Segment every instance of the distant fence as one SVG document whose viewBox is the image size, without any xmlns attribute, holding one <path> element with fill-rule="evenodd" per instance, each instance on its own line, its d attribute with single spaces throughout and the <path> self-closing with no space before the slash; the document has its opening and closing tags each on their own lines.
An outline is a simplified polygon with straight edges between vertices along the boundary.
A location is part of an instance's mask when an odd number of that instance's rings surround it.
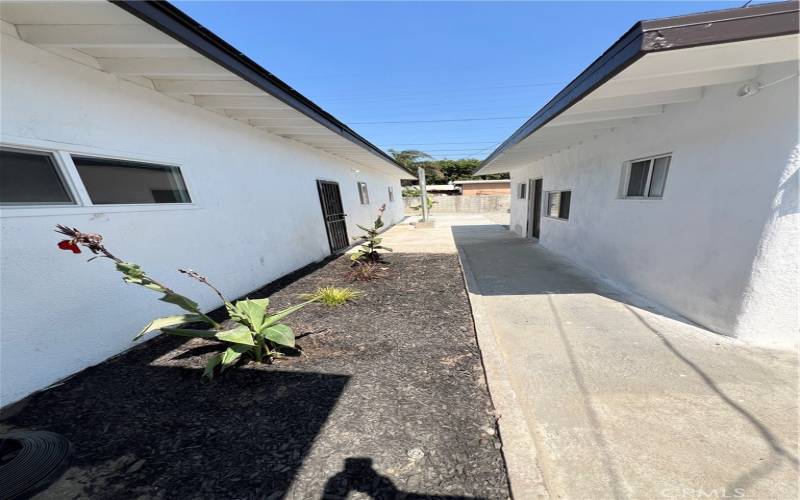
<svg viewBox="0 0 800 500">
<path fill-rule="evenodd" d="M 510 195 L 478 195 L 474 196 L 452 195 L 429 195 L 436 204 L 432 207 L 432 213 L 478 213 L 507 212 L 510 208 Z M 406 212 L 410 214 L 419 213 L 419 210 L 414 210 L 410 207 L 420 206 L 420 197 L 410 197 L 408 198 L 403 198 L 405 204 Z"/>
</svg>

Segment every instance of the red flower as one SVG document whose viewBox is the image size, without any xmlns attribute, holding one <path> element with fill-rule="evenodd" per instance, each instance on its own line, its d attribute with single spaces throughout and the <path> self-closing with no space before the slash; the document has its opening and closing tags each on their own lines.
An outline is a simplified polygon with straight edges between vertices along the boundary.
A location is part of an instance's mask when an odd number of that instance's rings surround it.
<svg viewBox="0 0 800 500">
<path fill-rule="evenodd" d="M 72 240 L 63 240 L 58 243 L 58 248 L 65 250 L 70 250 L 74 253 L 81 253 L 81 251 L 77 244 Z"/>
</svg>

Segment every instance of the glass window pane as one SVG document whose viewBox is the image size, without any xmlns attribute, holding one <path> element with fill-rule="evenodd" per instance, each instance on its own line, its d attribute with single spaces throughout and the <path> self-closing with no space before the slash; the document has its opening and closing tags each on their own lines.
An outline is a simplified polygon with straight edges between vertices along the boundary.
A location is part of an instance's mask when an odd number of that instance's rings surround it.
<svg viewBox="0 0 800 500">
<path fill-rule="evenodd" d="M 663 195 L 666 179 L 668 169 L 671 157 L 667 156 L 668 157 L 661 157 L 654 160 L 653 165 L 653 171 L 648 196 L 655 197 L 662 197 Z"/>
<path fill-rule="evenodd" d="M 627 189 L 626 196 L 644 196 L 650 162 L 650 160 L 644 160 L 642 161 L 633 162 L 630 167 L 628 187 Z"/>
<path fill-rule="evenodd" d="M 3 149 L 0 153 L 0 203 L 5 205 L 30 204 L 74 204 L 59 173 L 53 157 L 47 153 L 27 152 L 17 150 Z"/>
<path fill-rule="evenodd" d="M 179 168 L 175 167 L 117 160 L 73 156 L 73 161 L 93 203 L 98 204 L 136 204 L 167 203 L 191 203 L 190 198 Z"/>
<path fill-rule="evenodd" d="M 388 189 L 389 201 L 392 202 L 394 201 L 394 196 L 393 187 L 389 186 Z"/>
<path fill-rule="evenodd" d="M 368 193 L 367 184 L 363 182 L 358 182 L 358 186 L 360 199 L 361 204 L 369 204 L 369 197 Z"/>
<path fill-rule="evenodd" d="M 571 197 L 571 191 L 561 191 L 559 210 L 559 217 L 563 219 L 568 219 L 569 217 Z"/>
<path fill-rule="evenodd" d="M 549 192 L 548 195 L 548 215 L 552 217 L 559 217 L 560 201 L 561 192 Z"/>
</svg>

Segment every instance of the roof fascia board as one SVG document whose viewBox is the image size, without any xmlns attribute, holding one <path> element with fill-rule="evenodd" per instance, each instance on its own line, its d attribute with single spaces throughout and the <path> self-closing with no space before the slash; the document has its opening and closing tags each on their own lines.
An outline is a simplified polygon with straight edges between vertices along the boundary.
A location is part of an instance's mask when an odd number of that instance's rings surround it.
<svg viewBox="0 0 800 500">
<path fill-rule="evenodd" d="M 408 176 L 408 171 L 392 158 L 307 98 L 295 90 L 212 32 L 166 1 L 154 0 L 108 0 L 112 3 L 187 46 L 219 65 L 288 105 L 340 136 L 362 147 L 381 159 L 391 164 Z"/>
<path fill-rule="evenodd" d="M 753 7 L 729 9 L 647 21 L 641 21 L 636 24 L 487 157 L 473 174 L 480 175 L 480 171 L 501 154 L 526 138 L 600 86 L 648 53 L 739 41 L 798 33 L 798 1 L 791 1 L 759 5 Z"/>
</svg>

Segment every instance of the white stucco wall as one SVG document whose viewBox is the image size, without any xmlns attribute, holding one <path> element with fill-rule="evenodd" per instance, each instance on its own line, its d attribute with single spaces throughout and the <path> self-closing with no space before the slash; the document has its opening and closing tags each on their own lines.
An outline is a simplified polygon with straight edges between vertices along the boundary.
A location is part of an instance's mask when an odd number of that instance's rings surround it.
<svg viewBox="0 0 800 500">
<path fill-rule="evenodd" d="M 637 124 L 600 135 L 587 142 L 511 172 L 512 187 L 531 178 L 543 177 L 543 191 L 572 190 L 571 210 L 568 222 L 542 217 L 540 244 L 714 331 L 763 344 L 796 344 L 798 336 L 798 184 L 798 82 L 794 77 L 745 99 L 735 96 L 740 84 L 708 88 L 700 102 L 668 105 L 663 115 L 639 119 Z M 665 153 L 673 153 L 664 196 L 662 200 L 625 200 L 618 197 L 623 161 Z M 527 214 L 527 201 L 512 197 L 511 229 L 524 236 Z M 765 83 L 796 73 L 796 64 L 763 67 L 759 80 Z"/>
<path fill-rule="evenodd" d="M 4 405 L 132 346 L 131 337 L 152 317 L 178 313 L 179 309 L 155 300 L 159 297 L 142 288 L 124 285 L 108 260 L 86 263 L 87 254 L 77 256 L 57 249 L 56 222 L 103 235 L 109 248 L 120 256 L 143 266 L 149 273 L 196 300 L 208 311 L 219 305 L 213 293 L 176 272 L 177 267 L 193 268 L 206 275 L 232 299 L 330 254 L 316 187 L 316 178 L 339 182 L 351 237 L 361 233 L 354 224 L 370 225 L 380 204 L 387 203 L 386 223 L 395 223 L 404 216 L 398 175 L 364 168 L 302 144 L 277 137 L 52 54 L 4 35 L 2 42 L 1 130 L 3 141 L 28 142 L 69 151 L 97 153 L 180 164 L 195 205 L 189 208 L 163 206 L 128 209 L 91 207 L 44 210 L 38 215 L 2 210 L 0 254 L 2 285 L 0 292 L 0 405 Z M 360 205 L 356 182 L 367 182 L 371 204 Z M 388 186 L 394 186 L 395 202 L 388 202 Z"/>
</svg>

